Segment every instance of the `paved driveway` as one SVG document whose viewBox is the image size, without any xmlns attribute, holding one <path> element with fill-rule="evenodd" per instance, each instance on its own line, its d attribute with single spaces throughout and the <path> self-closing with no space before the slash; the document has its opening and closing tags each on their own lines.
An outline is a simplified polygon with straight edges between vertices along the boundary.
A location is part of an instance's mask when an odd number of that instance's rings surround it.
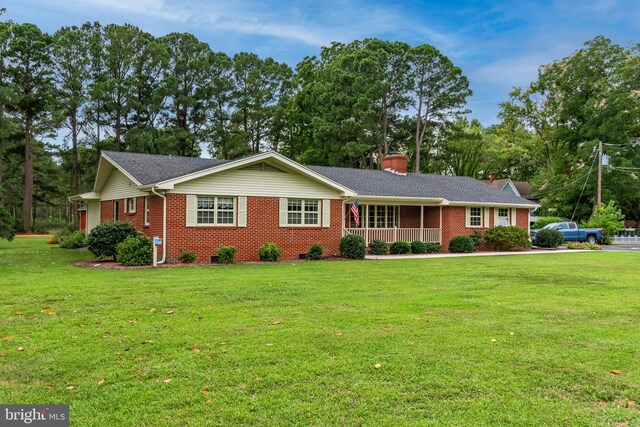
<svg viewBox="0 0 640 427">
<path fill-rule="evenodd" d="M 603 251 L 613 251 L 636 252 L 640 252 L 640 243 L 636 243 L 634 244 L 622 244 L 602 246 Z"/>
</svg>

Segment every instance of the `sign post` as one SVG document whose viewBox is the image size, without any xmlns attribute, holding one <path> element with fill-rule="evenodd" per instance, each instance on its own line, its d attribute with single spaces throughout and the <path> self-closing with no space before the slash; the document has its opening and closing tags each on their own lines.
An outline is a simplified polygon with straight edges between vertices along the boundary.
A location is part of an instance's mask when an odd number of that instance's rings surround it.
<svg viewBox="0 0 640 427">
<path fill-rule="evenodd" d="M 153 267 L 157 267 L 157 252 L 158 248 L 162 243 L 162 239 L 156 236 L 153 239 Z"/>
</svg>

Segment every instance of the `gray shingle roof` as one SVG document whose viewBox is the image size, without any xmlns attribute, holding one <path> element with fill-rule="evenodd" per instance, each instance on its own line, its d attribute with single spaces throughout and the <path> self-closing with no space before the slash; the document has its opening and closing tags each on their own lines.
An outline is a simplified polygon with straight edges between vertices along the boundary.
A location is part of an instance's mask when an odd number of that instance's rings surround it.
<svg viewBox="0 0 640 427">
<path fill-rule="evenodd" d="M 360 195 L 373 196 L 443 198 L 452 201 L 523 204 L 534 204 L 532 202 L 507 192 L 492 187 L 482 182 L 472 178 L 463 176 L 451 176 L 409 173 L 405 175 L 399 175 L 385 171 L 342 168 L 319 166 L 307 166 L 312 170 L 353 190 Z"/>
<path fill-rule="evenodd" d="M 317 166 L 305 166 L 313 171 L 354 191 L 361 196 L 394 197 L 440 198 L 451 201 L 523 204 L 535 204 L 530 201 L 490 186 L 482 182 L 469 177 L 420 174 L 397 175 L 386 171 Z M 225 164 L 230 160 L 210 159 L 120 152 L 104 151 L 106 155 L 143 185 L 156 183 Z"/>
<path fill-rule="evenodd" d="M 200 158 L 146 154 L 123 152 L 104 151 L 102 152 L 125 170 L 143 185 L 155 183 L 178 177 L 195 172 L 201 171 L 213 167 L 229 162 L 229 160 L 210 159 Z"/>
</svg>

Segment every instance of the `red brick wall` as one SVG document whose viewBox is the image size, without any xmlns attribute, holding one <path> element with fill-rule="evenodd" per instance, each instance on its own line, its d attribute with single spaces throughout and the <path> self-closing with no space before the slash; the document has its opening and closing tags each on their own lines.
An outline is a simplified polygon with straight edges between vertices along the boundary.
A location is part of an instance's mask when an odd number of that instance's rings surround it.
<svg viewBox="0 0 640 427">
<path fill-rule="evenodd" d="M 400 228 L 420 228 L 420 206 L 400 206 Z M 435 206 L 425 206 L 423 214 L 423 228 L 439 228 L 440 224 L 439 207 Z"/>
<path fill-rule="evenodd" d="M 407 157 L 401 154 L 392 154 L 383 158 L 382 163 L 382 170 L 390 169 L 399 173 L 407 173 L 407 164 L 408 160 Z"/>
<path fill-rule="evenodd" d="M 324 246 L 325 256 L 339 254 L 339 242 L 342 235 L 341 200 L 331 200 L 331 227 L 279 227 L 279 199 L 272 197 L 247 197 L 247 227 L 225 226 L 186 227 L 186 195 L 171 194 L 167 196 L 168 211 L 168 262 L 175 262 L 181 248 L 196 252 L 200 261 L 207 262 L 220 245 L 235 245 L 238 250 L 236 258 L 239 261 L 254 261 L 259 259 L 258 248 L 266 242 L 275 242 L 283 251 L 281 259 L 298 259 L 300 253 L 306 253 L 311 243 L 320 242 Z"/>
</svg>

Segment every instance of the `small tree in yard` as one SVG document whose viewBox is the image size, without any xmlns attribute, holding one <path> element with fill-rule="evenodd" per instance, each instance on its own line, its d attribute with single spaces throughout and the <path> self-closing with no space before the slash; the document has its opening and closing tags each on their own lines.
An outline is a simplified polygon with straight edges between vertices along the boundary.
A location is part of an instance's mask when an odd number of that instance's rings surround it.
<svg viewBox="0 0 640 427">
<path fill-rule="evenodd" d="M 603 244 L 609 244 L 613 243 L 613 237 L 617 231 L 624 227 L 624 219 L 625 217 L 614 201 L 610 201 L 609 203 L 596 209 L 593 215 L 589 221 L 581 224 L 581 227 L 590 228 L 603 228 L 603 235 L 602 241 Z"/>
<path fill-rule="evenodd" d="M 14 222 L 13 218 L 4 208 L 0 207 L 0 237 L 9 241 L 13 240 L 15 236 L 14 227 L 13 228 Z"/>
<path fill-rule="evenodd" d="M 90 233 L 87 239 L 87 247 L 97 258 L 111 258 L 116 259 L 116 246 L 130 236 L 136 236 L 137 232 L 131 223 L 116 221 L 114 222 L 106 222 L 95 227 Z"/>
</svg>

